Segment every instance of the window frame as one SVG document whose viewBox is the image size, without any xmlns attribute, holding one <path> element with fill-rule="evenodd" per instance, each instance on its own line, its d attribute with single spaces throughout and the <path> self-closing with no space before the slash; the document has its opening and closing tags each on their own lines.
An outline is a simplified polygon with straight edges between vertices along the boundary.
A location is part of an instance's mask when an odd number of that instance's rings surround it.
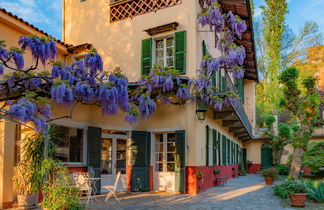
<svg viewBox="0 0 324 210">
<path fill-rule="evenodd" d="M 175 134 L 177 133 L 172 131 L 168 131 L 166 132 L 156 132 L 152 133 L 153 139 L 152 139 L 154 143 L 151 147 L 151 153 L 154 158 L 151 158 L 153 167 L 153 171 L 156 173 L 176 173 L 174 172 L 177 170 L 172 171 L 168 171 L 168 163 L 173 163 L 175 166 L 174 170 L 175 169 L 176 169 L 176 148 L 173 152 L 169 152 L 167 146 L 168 148 L 168 134 Z M 156 150 L 156 135 L 162 135 L 162 141 L 163 153 L 162 151 L 163 158 L 162 162 L 163 166 L 163 170 L 161 171 L 157 170 L 156 164 L 161 163 L 160 161 L 157 161 L 156 156 L 157 151 Z M 169 161 L 167 160 L 168 156 L 168 153 L 174 153 L 175 159 L 174 161 Z M 175 139 L 174 143 L 176 147 L 176 139 Z M 160 153 L 162 152 L 157 152 Z"/>
<path fill-rule="evenodd" d="M 176 67 L 175 66 L 175 32 L 172 32 L 163 34 L 159 35 L 150 37 L 152 38 L 152 65 L 155 66 L 153 65 L 157 64 L 156 53 L 156 41 L 159 40 L 163 39 L 164 43 L 163 45 L 164 45 L 163 49 L 164 53 L 163 60 L 164 58 L 164 64 L 168 63 L 167 62 L 166 59 L 167 61 L 166 51 L 167 53 L 166 40 L 168 38 L 173 38 L 173 66 L 172 68 Z M 166 67 L 166 66 L 167 65 L 163 66 Z"/>
<path fill-rule="evenodd" d="M 72 167 L 76 166 L 81 167 L 86 167 L 87 165 L 87 154 L 88 150 L 87 145 L 87 125 L 83 123 L 72 122 L 60 121 L 59 120 L 50 124 L 50 126 L 52 125 L 57 126 L 72 127 L 70 128 L 82 129 L 83 131 L 83 152 L 82 157 L 83 161 L 81 162 L 60 162 L 64 165 L 66 165 Z"/>
</svg>

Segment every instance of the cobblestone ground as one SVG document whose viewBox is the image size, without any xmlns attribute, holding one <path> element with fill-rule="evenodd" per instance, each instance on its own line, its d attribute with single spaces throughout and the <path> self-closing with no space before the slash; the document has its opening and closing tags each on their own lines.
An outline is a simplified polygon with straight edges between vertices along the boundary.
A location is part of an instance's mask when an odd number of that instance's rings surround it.
<svg viewBox="0 0 324 210">
<path fill-rule="evenodd" d="M 101 195 L 96 198 L 98 200 L 93 203 L 90 203 L 87 209 L 125 209 L 127 210 L 142 209 L 210 209 L 233 210 L 246 209 L 253 210 L 279 210 L 284 209 L 286 210 L 291 209 L 288 204 L 284 202 L 279 198 L 273 195 L 271 187 L 264 185 L 264 179 L 259 175 L 249 175 L 232 179 L 223 187 L 214 187 L 196 196 L 183 194 L 159 193 L 136 193 L 118 194 L 121 203 L 118 203 L 114 198 L 110 198 L 106 204 L 104 201 L 105 195 Z M 324 209 L 319 207 L 311 208 L 303 208 L 306 209 Z"/>
</svg>

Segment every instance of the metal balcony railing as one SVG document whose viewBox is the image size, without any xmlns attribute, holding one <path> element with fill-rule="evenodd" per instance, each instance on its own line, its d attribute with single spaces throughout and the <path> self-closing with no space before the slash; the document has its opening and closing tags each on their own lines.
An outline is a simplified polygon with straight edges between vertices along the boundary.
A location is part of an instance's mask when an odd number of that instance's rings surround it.
<svg viewBox="0 0 324 210">
<path fill-rule="evenodd" d="M 219 87 L 220 93 L 224 93 L 223 94 L 228 91 L 232 91 L 237 94 L 238 94 L 238 92 L 229 75 L 226 71 L 223 71 L 219 77 L 217 78 L 216 79 L 218 87 Z M 251 138 L 252 136 L 252 127 L 250 122 L 244 109 L 241 98 L 239 98 L 233 106 L 232 104 L 232 107 L 236 113 L 238 117 L 245 127 Z"/>
</svg>

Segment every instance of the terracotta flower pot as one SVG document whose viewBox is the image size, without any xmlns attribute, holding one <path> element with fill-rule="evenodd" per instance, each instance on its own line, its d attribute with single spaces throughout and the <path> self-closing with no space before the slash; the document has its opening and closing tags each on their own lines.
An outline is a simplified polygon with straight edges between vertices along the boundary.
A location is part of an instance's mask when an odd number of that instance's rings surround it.
<svg viewBox="0 0 324 210">
<path fill-rule="evenodd" d="M 307 194 L 305 193 L 298 193 L 294 195 L 291 195 L 290 197 L 291 205 L 297 207 L 304 207 L 305 205 Z"/>
<path fill-rule="evenodd" d="M 21 195 L 17 195 L 18 206 L 21 207 L 27 208 L 28 209 L 32 209 L 37 207 L 38 203 L 38 194 L 36 193 L 33 194 L 25 196 Z"/>
<path fill-rule="evenodd" d="M 272 185 L 274 180 L 272 177 L 265 177 L 266 186 L 267 185 Z"/>
</svg>

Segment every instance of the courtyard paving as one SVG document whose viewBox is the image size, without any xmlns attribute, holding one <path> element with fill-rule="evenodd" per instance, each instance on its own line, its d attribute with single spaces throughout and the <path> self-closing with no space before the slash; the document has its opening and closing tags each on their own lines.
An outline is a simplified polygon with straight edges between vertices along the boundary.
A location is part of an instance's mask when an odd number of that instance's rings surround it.
<svg viewBox="0 0 324 210">
<path fill-rule="evenodd" d="M 293 209 L 286 202 L 286 204 L 279 198 L 273 195 L 272 186 L 265 185 L 263 177 L 259 175 L 246 175 L 248 176 L 239 177 L 229 180 L 227 185 L 212 188 L 196 196 L 184 194 L 166 193 L 154 193 L 150 192 L 144 193 L 135 193 L 119 194 L 120 202 L 119 204 L 112 196 L 106 204 L 104 201 L 105 195 L 96 196 L 97 201 L 89 205 L 87 209 L 123 209 L 127 210 L 144 209 L 204 209 L 241 210 L 241 209 L 248 210 L 277 210 L 286 209 L 284 210 Z M 324 209 L 324 206 L 318 207 L 303 208 L 306 209 Z"/>
</svg>

